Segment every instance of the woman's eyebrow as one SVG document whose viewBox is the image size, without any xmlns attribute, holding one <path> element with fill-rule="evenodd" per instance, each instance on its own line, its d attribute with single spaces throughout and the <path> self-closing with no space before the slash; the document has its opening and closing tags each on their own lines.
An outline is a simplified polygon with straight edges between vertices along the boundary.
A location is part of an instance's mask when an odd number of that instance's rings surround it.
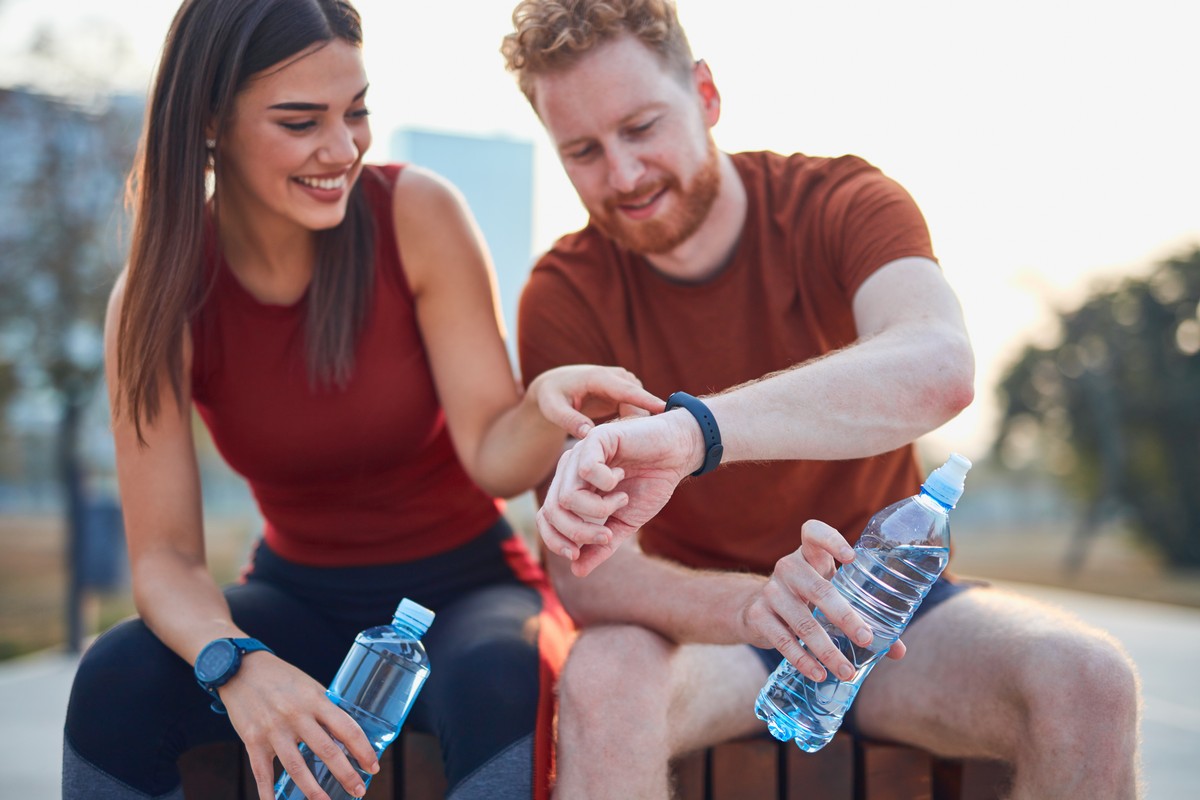
<svg viewBox="0 0 1200 800">
<path fill-rule="evenodd" d="M 328 104 L 324 104 L 299 101 L 289 101 L 269 106 L 269 109 L 276 110 L 299 111 L 327 111 L 329 108 Z M 369 87 L 365 87 L 352 98 L 352 102 L 356 102 L 364 97 Z"/>
</svg>

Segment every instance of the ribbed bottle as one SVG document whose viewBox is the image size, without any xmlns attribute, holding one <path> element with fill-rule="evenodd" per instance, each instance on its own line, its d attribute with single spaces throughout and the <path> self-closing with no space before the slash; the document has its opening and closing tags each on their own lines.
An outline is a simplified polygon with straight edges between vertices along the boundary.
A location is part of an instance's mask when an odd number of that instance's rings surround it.
<svg viewBox="0 0 1200 800">
<path fill-rule="evenodd" d="M 360 725 L 378 756 L 396 739 L 416 697 L 429 674 L 429 662 L 421 640 L 434 618 L 433 612 L 405 598 L 397 608 L 391 625 L 374 627 L 359 633 L 327 692 L 328 697 L 345 711 Z M 348 800 L 354 796 L 346 792 L 327 766 L 302 742 L 298 748 L 321 788 L 334 800 Z M 305 796 L 285 771 L 275 786 L 275 800 L 303 800 Z M 348 755 L 366 787 L 372 778 Z"/>
<path fill-rule="evenodd" d="M 886 507 L 872 517 L 855 546 L 855 559 L 839 568 L 831 581 L 875 635 L 868 646 L 858 646 L 817 608 L 812 614 L 856 671 L 853 677 L 843 682 L 826 669 L 826 679 L 816 682 L 798 671 L 783 659 L 759 694 L 755 709 L 757 717 L 766 722 L 773 737 L 783 741 L 794 740 L 803 751 L 816 752 L 833 738 L 866 677 L 907 626 L 914 613 L 948 562 L 950 542 L 949 513 L 961 496 L 970 461 L 955 453 L 929 476 L 916 495 Z"/>
</svg>

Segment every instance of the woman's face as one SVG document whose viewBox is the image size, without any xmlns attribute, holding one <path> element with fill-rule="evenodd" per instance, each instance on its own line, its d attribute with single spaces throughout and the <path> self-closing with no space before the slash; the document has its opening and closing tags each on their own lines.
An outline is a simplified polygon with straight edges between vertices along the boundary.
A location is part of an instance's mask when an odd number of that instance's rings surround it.
<svg viewBox="0 0 1200 800">
<path fill-rule="evenodd" d="M 235 98 L 232 116 L 217 142 L 218 166 L 216 189 L 223 215 L 230 214 L 251 225 L 292 224 L 313 231 L 336 227 L 345 216 L 349 192 L 362 170 L 362 157 L 372 141 L 365 102 L 367 80 L 360 49 L 340 39 L 320 44 L 251 77 Z"/>
</svg>

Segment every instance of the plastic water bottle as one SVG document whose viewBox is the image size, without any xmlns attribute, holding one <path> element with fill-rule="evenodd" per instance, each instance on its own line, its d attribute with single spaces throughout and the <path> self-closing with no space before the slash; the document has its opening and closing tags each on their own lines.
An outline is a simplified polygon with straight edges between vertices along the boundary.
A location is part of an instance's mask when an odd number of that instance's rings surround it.
<svg viewBox="0 0 1200 800">
<path fill-rule="evenodd" d="M 368 629 L 357 635 L 349 652 L 327 691 L 327 696 L 350 715 L 361 726 L 378 756 L 396 739 L 409 711 L 429 673 L 429 662 L 421 640 L 434 618 L 433 612 L 408 599 L 404 599 L 397 608 L 391 624 Z M 318 757 L 302 742 L 299 747 L 302 756 L 320 786 L 332 800 L 346 800 L 352 797 Z M 275 800 L 303 800 L 306 796 L 285 771 L 275 786 Z M 372 777 L 350 757 L 351 763 L 359 773 L 366 787 Z"/>
<path fill-rule="evenodd" d="M 766 722 L 772 735 L 782 741 L 794 740 L 803 751 L 816 752 L 832 739 L 869 672 L 901 634 L 949 559 L 950 532 L 948 514 L 961 496 L 970 460 L 955 453 L 927 478 L 919 494 L 886 507 L 871 518 L 855 547 L 855 559 L 839 568 L 831 581 L 875 634 L 872 643 L 864 647 L 857 645 L 817 608 L 812 614 L 855 669 L 854 677 L 843 682 L 827 670 L 825 680 L 817 682 L 796 670 L 785 658 L 759 693 L 755 709 L 757 717 Z"/>
</svg>

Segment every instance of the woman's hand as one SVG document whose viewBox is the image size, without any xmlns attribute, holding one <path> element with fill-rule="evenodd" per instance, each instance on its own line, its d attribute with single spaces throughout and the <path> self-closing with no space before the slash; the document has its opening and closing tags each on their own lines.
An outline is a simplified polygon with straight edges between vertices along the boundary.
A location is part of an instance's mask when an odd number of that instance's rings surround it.
<svg viewBox="0 0 1200 800">
<path fill-rule="evenodd" d="M 799 549 L 779 560 L 769 580 L 743 614 L 750 633 L 748 641 L 756 646 L 775 648 L 802 673 L 817 681 L 825 680 L 825 666 L 842 681 L 852 677 L 856 669 L 833 642 L 828 633 L 813 616 L 812 607 L 820 608 L 828 620 L 859 646 L 869 645 L 873 639 L 872 631 L 830 581 L 838 566 L 853 561 L 855 552 L 836 529 L 818 520 L 809 520 L 801 528 L 802 543 Z M 887 653 L 890 658 L 903 658 L 905 647 L 898 640 Z"/>
<path fill-rule="evenodd" d="M 645 390 L 637 377 L 623 368 L 588 365 L 566 365 L 549 370 L 536 377 L 529 385 L 527 396 L 534 400 L 544 418 L 573 436 L 582 439 L 597 421 L 614 416 L 642 416 L 663 411 L 666 402 Z"/>
<path fill-rule="evenodd" d="M 297 749 L 302 741 L 321 759 L 350 795 L 358 797 L 365 792 L 362 779 L 349 760 L 340 743 L 365 771 L 374 774 L 379 768 L 377 757 L 361 727 L 326 696 L 324 687 L 301 671 L 270 653 L 257 652 L 247 654 L 237 674 L 218 690 L 232 724 L 245 745 L 254 775 L 260 800 L 274 800 L 274 758 L 278 757 L 281 764 L 309 800 L 328 800 Z"/>
</svg>

